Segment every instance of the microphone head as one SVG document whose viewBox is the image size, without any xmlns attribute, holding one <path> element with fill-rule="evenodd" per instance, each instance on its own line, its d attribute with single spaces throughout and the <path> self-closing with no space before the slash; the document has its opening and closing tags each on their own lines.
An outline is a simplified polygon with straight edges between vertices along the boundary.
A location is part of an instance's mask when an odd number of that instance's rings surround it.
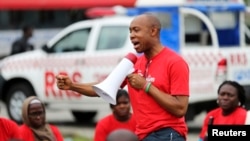
<svg viewBox="0 0 250 141">
<path fill-rule="evenodd" d="M 124 57 L 126 58 L 132 62 L 134 64 L 135 64 L 137 60 L 137 56 L 133 53 L 129 53 Z"/>
</svg>

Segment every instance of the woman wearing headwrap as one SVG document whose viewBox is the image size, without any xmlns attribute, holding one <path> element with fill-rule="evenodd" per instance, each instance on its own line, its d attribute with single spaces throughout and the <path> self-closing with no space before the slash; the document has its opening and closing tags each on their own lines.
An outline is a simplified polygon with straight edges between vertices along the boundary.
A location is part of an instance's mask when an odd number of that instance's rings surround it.
<svg viewBox="0 0 250 141">
<path fill-rule="evenodd" d="M 58 128 L 56 126 L 46 123 L 45 114 L 45 106 L 42 102 L 41 100 L 34 96 L 30 96 L 32 97 L 29 97 L 24 101 L 22 109 L 22 113 L 23 123 L 20 128 L 20 132 L 23 140 L 28 141 L 63 141 L 63 137 L 60 132 Z"/>
</svg>

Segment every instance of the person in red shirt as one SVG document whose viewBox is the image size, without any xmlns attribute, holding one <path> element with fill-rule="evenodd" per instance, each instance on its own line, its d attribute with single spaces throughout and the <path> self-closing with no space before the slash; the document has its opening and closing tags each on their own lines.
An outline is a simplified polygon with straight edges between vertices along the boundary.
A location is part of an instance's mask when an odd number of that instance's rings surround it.
<svg viewBox="0 0 250 141">
<path fill-rule="evenodd" d="M 135 132 L 141 141 L 164 141 L 168 140 L 177 141 L 185 141 L 187 136 L 188 129 L 185 120 L 185 115 L 187 111 L 189 98 L 189 67 L 185 60 L 175 52 L 169 48 L 162 45 L 160 41 L 160 37 L 161 25 L 159 20 L 153 14 L 145 13 L 134 18 L 131 23 L 129 28 L 130 32 L 130 39 L 137 53 L 141 54 L 138 58 L 134 66 L 135 72 L 130 74 L 126 78 L 127 86 L 131 101 L 131 103 L 136 120 L 136 132 Z M 88 83 L 73 83 L 68 76 L 58 74 L 56 77 L 58 88 L 62 90 L 72 90 L 87 96 L 98 96 L 93 89 L 92 85 L 98 82 Z"/>
<path fill-rule="evenodd" d="M 45 106 L 42 102 L 41 100 L 34 96 L 31 96 L 26 99 L 23 104 L 22 111 L 23 124 L 20 127 L 20 132 L 23 140 L 26 141 L 44 141 L 42 140 L 51 141 L 62 141 L 64 140 L 59 130 L 56 126 L 46 123 L 45 114 Z"/>
<path fill-rule="evenodd" d="M 213 120 L 213 122 L 209 124 L 224 125 L 231 125 L 235 124 L 240 125 L 244 125 L 246 121 L 247 110 L 244 108 L 245 100 L 246 102 L 245 92 L 244 88 L 237 82 L 236 81 L 232 81 L 226 80 L 228 81 L 225 81 L 219 86 L 218 91 L 218 103 L 219 107 L 208 112 L 206 116 L 205 117 L 203 125 L 201 131 L 199 135 L 199 140 L 202 141 L 206 140 L 207 133 L 209 121 L 210 118 L 214 119 Z"/>
<path fill-rule="evenodd" d="M 130 101 L 129 96 L 126 90 L 120 89 L 119 88 L 116 98 L 117 104 L 115 105 L 110 104 L 110 106 L 112 110 L 112 114 L 109 115 L 103 118 L 99 121 L 98 122 L 95 129 L 94 141 L 105 141 L 106 137 L 113 131 L 120 128 L 125 129 L 127 129 L 133 132 L 135 132 L 136 124 L 133 114 L 130 111 Z"/>
<path fill-rule="evenodd" d="M 21 138 L 18 125 L 13 121 L 9 119 L 2 117 L 0 117 L 0 141 L 18 140 L 22 141 L 21 140 Z"/>
</svg>

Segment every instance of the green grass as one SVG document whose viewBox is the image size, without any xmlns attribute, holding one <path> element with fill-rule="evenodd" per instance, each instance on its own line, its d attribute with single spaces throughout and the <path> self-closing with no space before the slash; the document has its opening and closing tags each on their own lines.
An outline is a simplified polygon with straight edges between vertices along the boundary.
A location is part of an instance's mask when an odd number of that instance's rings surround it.
<svg viewBox="0 0 250 141">
<path fill-rule="evenodd" d="M 92 141 L 94 140 L 83 136 L 77 135 L 65 135 L 64 137 L 65 141 Z"/>
</svg>

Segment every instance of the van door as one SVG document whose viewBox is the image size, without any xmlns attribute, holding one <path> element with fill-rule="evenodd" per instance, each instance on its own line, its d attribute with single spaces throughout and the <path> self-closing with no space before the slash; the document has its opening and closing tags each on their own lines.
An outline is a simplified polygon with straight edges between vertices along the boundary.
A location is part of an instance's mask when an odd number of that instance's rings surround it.
<svg viewBox="0 0 250 141">
<path fill-rule="evenodd" d="M 188 63 L 190 68 L 190 103 L 200 102 L 202 101 L 213 100 L 217 97 L 216 93 L 217 85 L 215 85 L 215 78 L 216 74 L 217 66 L 222 57 L 219 53 L 218 37 L 215 29 L 212 23 L 208 17 L 204 14 L 196 9 L 190 8 L 180 8 L 181 15 L 181 48 L 181 53 Z"/>
<path fill-rule="evenodd" d="M 63 91 L 59 90 L 56 86 L 55 76 L 60 73 L 60 74 L 64 74 L 69 76 L 73 81 L 78 82 L 83 81 L 88 75 L 90 70 L 86 66 L 88 57 L 86 56 L 86 52 L 89 41 L 90 35 L 91 35 L 92 27 L 80 27 L 74 30 L 71 30 L 61 36 L 50 48 L 45 60 L 43 60 L 43 65 L 45 84 L 45 94 L 46 100 L 55 100 L 59 101 L 68 100 L 79 100 L 84 97 L 74 92 L 70 91 Z M 38 93 L 44 94 L 44 91 L 41 90 L 42 91 Z M 39 88 L 36 89 L 39 90 Z"/>
<path fill-rule="evenodd" d="M 245 36 L 245 43 L 247 47 L 250 47 L 250 7 L 248 7 L 244 14 L 245 23 L 244 24 L 244 28 L 245 34 L 244 32 Z"/>
<path fill-rule="evenodd" d="M 190 73 L 190 91 L 189 106 L 188 111 L 186 116 L 186 120 L 192 120 L 194 117 L 196 115 L 203 111 L 206 111 L 217 106 L 216 103 L 218 83 L 217 84 L 216 77 L 217 73 L 221 73 L 218 69 L 218 65 L 221 61 L 223 64 L 223 56 L 219 52 L 219 47 L 217 34 L 215 29 L 211 21 L 206 15 L 199 11 L 193 8 L 187 8 L 184 7 L 180 8 L 180 24 L 180 54 L 182 55 L 189 65 Z M 224 73 L 222 70 L 222 77 Z"/>
</svg>

